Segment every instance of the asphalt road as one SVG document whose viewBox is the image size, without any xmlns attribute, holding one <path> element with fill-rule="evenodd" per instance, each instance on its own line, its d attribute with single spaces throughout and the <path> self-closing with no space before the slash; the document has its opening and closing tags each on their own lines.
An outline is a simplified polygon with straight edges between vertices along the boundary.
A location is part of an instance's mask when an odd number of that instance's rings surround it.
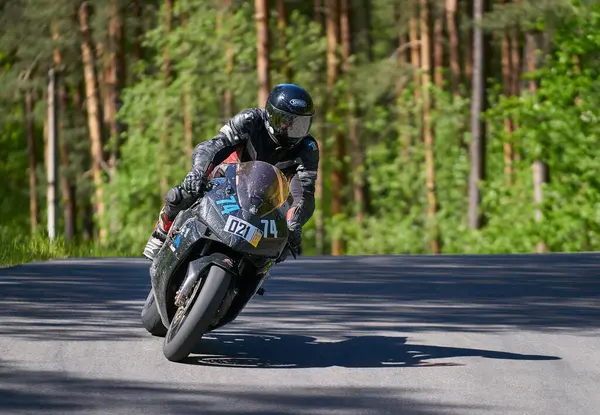
<svg viewBox="0 0 600 415">
<path fill-rule="evenodd" d="M 600 254 L 536 256 L 307 258 L 279 265 L 266 285 L 266 297 L 257 297 L 236 321 L 202 341 L 186 363 L 169 363 L 162 355 L 162 340 L 148 335 L 139 323 L 139 311 L 149 289 L 146 260 L 129 259 L 51 261 L 0 270 L 0 413 L 171 414 L 563 414 L 600 414 Z"/>
</svg>

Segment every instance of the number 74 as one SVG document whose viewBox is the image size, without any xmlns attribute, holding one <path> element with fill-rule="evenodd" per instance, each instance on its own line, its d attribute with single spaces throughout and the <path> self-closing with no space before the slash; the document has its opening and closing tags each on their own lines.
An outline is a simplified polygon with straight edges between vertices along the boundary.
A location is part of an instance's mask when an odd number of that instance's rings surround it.
<svg viewBox="0 0 600 415">
<path fill-rule="evenodd" d="M 278 234 L 278 233 L 275 220 L 271 219 L 272 220 L 260 220 L 263 225 L 263 234 L 265 238 L 266 238 L 270 237 L 268 236 L 269 232 L 274 236 L 272 237 L 277 238 Z"/>
</svg>

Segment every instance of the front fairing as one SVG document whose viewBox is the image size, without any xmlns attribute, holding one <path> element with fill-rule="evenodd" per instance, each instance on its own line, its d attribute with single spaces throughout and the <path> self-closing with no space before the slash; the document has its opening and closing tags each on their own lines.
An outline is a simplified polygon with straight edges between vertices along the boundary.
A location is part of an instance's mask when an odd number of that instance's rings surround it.
<svg viewBox="0 0 600 415">
<path fill-rule="evenodd" d="M 236 251 L 255 256 L 271 257 L 275 258 L 279 256 L 285 247 L 288 234 L 285 213 L 289 208 L 289 204 L 285 203 L 280 207 L 264 215 L 252 214 L 241 206 L 236 189 L 234 178 L 229 177 L 215 179 L 211 183 L 211 190 L 206 193 L 195 209 L 196 214 L 204 221 L 211 231 L 220 241 Z M 256 247 L 252 245 L 242 237 L 226 232 L 225 227 L 229 216 L 239 218 L 258 228 L 261 232 L 262 236 Z"/>
</svg>

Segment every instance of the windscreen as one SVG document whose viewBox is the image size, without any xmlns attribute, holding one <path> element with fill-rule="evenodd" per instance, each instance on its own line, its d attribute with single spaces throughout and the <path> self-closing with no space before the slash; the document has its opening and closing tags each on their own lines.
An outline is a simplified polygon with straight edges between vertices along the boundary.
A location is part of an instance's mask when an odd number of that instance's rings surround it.
<svg viewBox="0 0 600 415">
<path fill-rule="evenodd" d="M 282 206 L 288 198 L 289 192 L 289 184 L 287 179 L 279 169 L 269 163 L 258 161 L 239 163 L 237 167 L 236 183 L 238 199 L 241 205 L 242 209 L 247 210 L 253 215 L 263 216 Z"/>
</svg>

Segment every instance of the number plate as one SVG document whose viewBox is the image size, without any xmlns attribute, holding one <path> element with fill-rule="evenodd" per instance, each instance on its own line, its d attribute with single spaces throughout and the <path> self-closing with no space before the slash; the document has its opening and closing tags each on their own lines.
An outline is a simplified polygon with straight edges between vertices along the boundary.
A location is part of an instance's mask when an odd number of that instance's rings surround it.
<svg viewBox="0 0 600 415">
<path fill-rule="evenodd" d="M 256 248 L 263 235 L 261 231 L 256 227 L 240 218 L 235 217 L 230 215 L 228 218 L 223 230 L 229 233 L 243 238 L 247 241 Z"/>
</svg>

